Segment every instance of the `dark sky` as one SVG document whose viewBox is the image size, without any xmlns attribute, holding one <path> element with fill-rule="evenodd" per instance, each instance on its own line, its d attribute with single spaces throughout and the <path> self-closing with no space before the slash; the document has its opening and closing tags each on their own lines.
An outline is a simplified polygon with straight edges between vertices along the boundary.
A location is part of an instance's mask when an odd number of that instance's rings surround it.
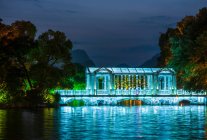
<svg viewBox="0 0 207 140">
<path fill-rule="evenodd" d="M 98 66 L 114 66 L 121 63 L 126 63 L 132 66 L 138 66 L 151 57 L 159 52 L 158 39 L 161 32 L 165 32 L 168 27 L 174 27 L 178 21 L 187 15 L 195 15 L 200 8 L 207 6 L 207 0 L 0 0 L 0 19 L 1 17 L 6 24 L 10 23 L 16 20 L 28 20 L 34 23 L 37 27 L 39 34 L 50 29 L 59 30 L 65 32 L 68 37 L 74 43 L 74 49 L 84 49 Z"/>
</svg>

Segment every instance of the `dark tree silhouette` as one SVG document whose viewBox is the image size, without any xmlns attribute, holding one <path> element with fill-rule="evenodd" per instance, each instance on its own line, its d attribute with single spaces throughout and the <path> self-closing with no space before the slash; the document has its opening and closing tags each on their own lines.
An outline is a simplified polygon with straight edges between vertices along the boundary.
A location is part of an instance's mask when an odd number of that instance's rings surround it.
<svg viewBox="0 0 207 140">
<path fill-rule="evenodd" d="M 23 21 L 17 21 L 8 26 L 0 21 L 0 70 L 1 68 L 0 77 L 0 85 L 6 85 L 6 89 L 14 101 L 18 99 L 20 101 L 25 98 L 27 102 L 34 104 L 38 104 L 44 102 L 44 99 L 50 89 L 54 89 L 58 86 L 64 86 L 59 83 L 66 77 L 72 77 L 72 74 L 74 74 L 74 66 L 71 62 L 71 56 L 72 42 L 67 38 L 63 32 L 48 30 L 47 32 L 43 33 L 35 40 L 36 28 L 31 22 Z"/>
</svg>

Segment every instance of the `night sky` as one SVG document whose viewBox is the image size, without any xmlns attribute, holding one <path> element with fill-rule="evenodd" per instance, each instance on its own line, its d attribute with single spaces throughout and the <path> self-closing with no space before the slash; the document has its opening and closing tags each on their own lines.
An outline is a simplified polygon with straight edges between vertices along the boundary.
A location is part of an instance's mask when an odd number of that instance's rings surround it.
<svg viewBox="0 0 207 140">
<path fill-rule="evenodd" d="M 176 23 L 177 22 L 187 15 L 195 15 L 200 8 L 207 6 L 207 0 L 0 0 L 0 18 L 2 18 L 5 23 L 9 24 L 17 20 L 28 20 L 35 24 L 38 30 L 38 34 L 49 29 L 64 31 L 68 37 L 73 42 L 74 48 L 72 49 L 84 49 L 96 64 L 98 66 L 114 66 L 121 63 L 125 63 L 132 66 L 137 66 L 139 65 L 156 54 L 159 53 L 158 40 L 160 33 L 166 31 L 168 27 L 175 27 Z"/>
</svg>

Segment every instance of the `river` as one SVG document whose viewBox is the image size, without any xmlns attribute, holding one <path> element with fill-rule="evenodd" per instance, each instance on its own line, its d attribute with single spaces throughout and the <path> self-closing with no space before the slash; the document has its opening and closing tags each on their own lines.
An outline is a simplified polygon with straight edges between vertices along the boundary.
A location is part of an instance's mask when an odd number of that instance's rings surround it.
<svg viewBox="0 0 207 140">
<path fill-rule="evenodd" d="M 85 106 L 83 107 L 73 107 L 47 108 L 29 110 L 25 109 L 14 109 L 0 110 L 0 139 L 23 140 L 31 139 L 32 140 L 65 139 L 131 139 L 165 139 L 163 140 L 172 139 L 203 139 L 207 138 L 207 127 L 206 106 L 134 106 L 130 107 L 122 106 Z"/>
</svg>

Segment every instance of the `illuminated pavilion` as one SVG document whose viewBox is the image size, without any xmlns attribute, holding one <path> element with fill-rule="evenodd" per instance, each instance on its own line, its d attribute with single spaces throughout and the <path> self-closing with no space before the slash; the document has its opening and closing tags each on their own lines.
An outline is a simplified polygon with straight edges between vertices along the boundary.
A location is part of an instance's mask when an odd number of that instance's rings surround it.
<svg viewBox="0 0 207 140">
<path fill-rule="evenodd" d="M 130 92 L 133 94 L 138 94 L 143 92 L 146 93 L 154 95 L 159 94 L 171 94 L 175 93 L 176 87 L 176 75 L 175 71 L 171 68 L 128 68 L 106 67 L 100 67 L 102 68 L 94 67 L 89 67 L 87 68 L 86 69 L 86 89 L 87 93 L 94 95 L 108 94 L 112 93 L 114 94 L 122 92 Z"/>
</svg>

